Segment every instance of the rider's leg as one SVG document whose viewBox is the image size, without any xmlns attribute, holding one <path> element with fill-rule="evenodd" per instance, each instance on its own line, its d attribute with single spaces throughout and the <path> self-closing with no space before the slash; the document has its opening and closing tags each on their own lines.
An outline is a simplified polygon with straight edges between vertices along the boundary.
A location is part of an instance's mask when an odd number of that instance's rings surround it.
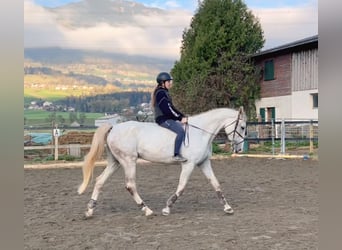
<svg viewBox="0 0 342 250">
<path fill-rule="evenodd" d="M 180 122 L 172 120 L 168 120 L 161 124 L 162 127 L 169 129 L 177 134 L 176 135 L 174 150 L 174 155 L 180 155 L 180 150 L 183 140 L 184 142 L 185 133 L 184 129 Z"/>
</svg>

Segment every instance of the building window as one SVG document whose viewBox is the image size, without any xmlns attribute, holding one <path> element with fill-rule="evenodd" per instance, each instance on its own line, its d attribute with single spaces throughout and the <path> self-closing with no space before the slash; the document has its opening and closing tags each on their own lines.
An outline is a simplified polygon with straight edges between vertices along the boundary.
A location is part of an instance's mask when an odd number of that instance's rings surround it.
<svg viewBox="0 0 342 250">
<path fill-rule="evenodd" d="M 264 66 L 264 80 L 266 81 L 270 80 L 274 80 L 275 79 L 274 76 L 274 63 L 273 59 L 271 60 L 269 60 L 265 61 Z"/>
<path fill-rule="evenodd" d="M 312 98 L 313 108 L 318 108 L 318 93 L 313 93 L 315 94 L 311 94 Z"/>
<path fill-rule="evenodd" d="M 261 120 L 261 122 L 265 122 L 266 119 L 265 114 L 265 108 L 260 108 L 259 111 L 260 116 Z"/>
<path fill-rule="evenodd" d="M 268 107 L 267 110 L 267 120 L 269 121 L 273 120 L 274 122 L 275 118 L 275 107 Z"/>
<path fill-rule="evenodd" d="M 265 121 L 271 122 L 269 121 L 275 120 L 275 115 L 276 117 L 275 111 L 275 107 L 268 107 L 266 108 L 260 108 L 259 111 L 260 116 L 261 120 L 261 122 L 267 122 Z"/>
</svg>

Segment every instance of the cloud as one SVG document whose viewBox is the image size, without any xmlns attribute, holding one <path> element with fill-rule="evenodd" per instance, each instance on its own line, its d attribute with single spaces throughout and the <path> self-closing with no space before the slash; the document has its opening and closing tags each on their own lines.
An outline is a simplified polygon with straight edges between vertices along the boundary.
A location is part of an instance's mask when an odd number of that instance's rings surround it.
<svg viewBox="0 0 342 250">
<path fill-rule="evenodd" d="M 60 43 L 65 39 L 63 33 L 57 25 L 53 17 L 43 8 L 36 5 L 31 1 L 24 1 L 24 47 L 53 46 Z"/>
<path fill-rule="evenodd" d="M 179 59 L 182 36 L 184 29 L 189 27 L 193 14 L 189 11 L 175 10 L 170 10 L 167 15 L 139 16 L 134 16 L 137 24 L 139 25 L 111 26 L 105 23 L 96 24 L 98 26 L 83 28 L 70 28 L 57 22 L 55 16 L 50 12 L 41 7 L 36 5 L 30 0 L 24 0 L 24 47 L 43 47 L 54 46 L 72 48 L 90 49 L 139 55 L 154 56 L 176 60 Z M 266 40 L 264 49 L 275 47 L 290 42 L 310 36 L 318 34 L 318 7 L 315 5 L 292 8 L 287 7 L 281 8 L 265 9 L 257 8 L 251 9 L 254 15 L 258 17 L 262 26 Z"/>
<path fill-rule="evenodd" d="M 182 35 L 184 28 L 189 25 L 192 15 L 190 12 L 182 11 L 175 12 L 171 11 L 166 15 L 140 16 L 134 17 L 139 25 L 131 25 L 111 26 L 105 23 L 100 23 L 93 27 L 71 29 L 66 25 L 62 25 L 58 23 L 52 13 L 48 12 L 44 8 L 34 5 L 32 1 L 24 1 L 24 7 L 25 21 L 24 19 L 25 32 L 24 43 L 25 47 L 40 47 L 55 46 L 71 48 L 77 48 L 97 50 L 139 55 L 156 56 L 161 58 L 178 59 L 180 50 Z"/>
<path fill-rule="evenodd" d="M 151 27 L 145 28 L 133 26 L 127 26 L 113 27 L 103 23 L 91 28 L 81 28 L 74 30 L 64 30 L 65 41 L 63 45 L 70 48 L 79 48 L 97 50 L 101 50 L 129 54 L 153 56 L 168 58 L 175 58 L 179 53 L 178 49 L 179 47 L 180 41 L 177 36 L 173 35 L 178 31 L 173 31 L 168 29 L 164 31 L 159 27 L 155 28 Z"/>
<path fill-rule="evenodd" d="M 275 47 L 314 35 L 318 35 L 318 8 L 316 5 L 306 6 L 299 6 L 295 8 L 285 7 L 281 8 L 265 9 L 252 9 L 253 14 L 258 17 L 262 27 L 266 41 L 264 49 Z"/>
</svg>

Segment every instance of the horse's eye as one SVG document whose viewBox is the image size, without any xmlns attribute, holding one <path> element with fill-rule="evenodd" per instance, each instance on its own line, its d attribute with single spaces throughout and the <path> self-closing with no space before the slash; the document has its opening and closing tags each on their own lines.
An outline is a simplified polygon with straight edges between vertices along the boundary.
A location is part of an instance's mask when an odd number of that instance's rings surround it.
<svg viewBox="0 0 342 250">
<path fill-rule="evenodd" d="M 244 130 L 246 128 L 243 126 L 241 126 L 241 129 Z"/>
</svg>

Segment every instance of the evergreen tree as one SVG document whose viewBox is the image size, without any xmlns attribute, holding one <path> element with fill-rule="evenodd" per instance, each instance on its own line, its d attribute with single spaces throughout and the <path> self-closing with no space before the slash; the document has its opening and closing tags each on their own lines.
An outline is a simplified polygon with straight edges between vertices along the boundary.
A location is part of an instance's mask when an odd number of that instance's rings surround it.
<svg viewBox="0 0 342 250">
<path fill-rule="evenodd" d="M 86 118 L 86 114 L 84 113 L 79 113 L 79 120 L 78 118 L 79 123 L 83 125 L 85 122 Z"/>
<path fill-rule="evenodd" d="M 200 112 L 219 107 L 236 107 L 243 105 L 249 115 L 253 115 L 255 111 L 254 101 L 259 98 L 260 91 L 258 82 L 260 75 L 251 60 L 251 56 L 262 48 L 264 43 L 263 32 L 260 24 L 258 20 L 241 0 L 204 0 L 199 2 L 199 6 L 192 20 L 190 27 L 183 32 L 180 60 L 176 62 L 171 72 L 174 79 L 174 86 L 172 89 L 175 104 L 182 107 L 184 111 L 190 114 Z"/>
<path fill-rule="evenodd" d="M 57 120 L 58 124 L 63 125 L 64 125 L 65 121 L 65 119 L 62 115 L 58 115 L 57 118 Z"/>
<path fill-rule="evenodd" d="M 70 124 L 74 122 L 75 121 L 77 121 L 77 113 L 75 112 L 69 112 L 69 120 Z"/>
<path fill-rule="evenodd" d="M 48 122 L 56 122 L 57 118 L 56 112 L 51 112 L 45 120 Z"/>
</svg>

